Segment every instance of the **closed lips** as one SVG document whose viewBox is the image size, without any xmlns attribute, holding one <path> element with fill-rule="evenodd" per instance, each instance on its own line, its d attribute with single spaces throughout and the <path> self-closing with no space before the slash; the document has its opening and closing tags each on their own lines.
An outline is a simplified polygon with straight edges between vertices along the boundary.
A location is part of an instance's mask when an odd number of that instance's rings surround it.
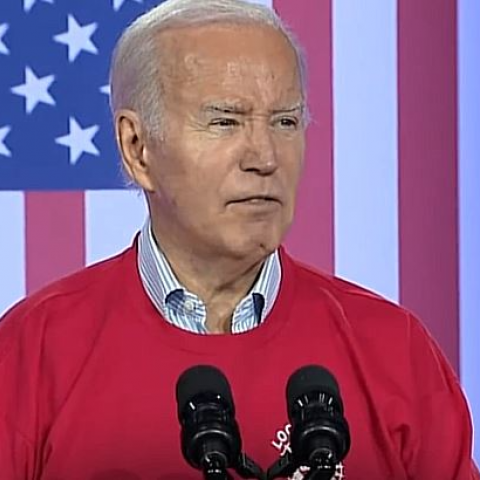
<svg viewBox="0 0 480 480">
<path fill-rule="evenodd" d="M 259 201 L 279 201 L 278 198 L 272 196 L 266 195 L 251 195 L 253 196 L 249 196 L 233 200 L 228 203 L 236 203 L 252 201 L 258 200 Z"/>
</svg>

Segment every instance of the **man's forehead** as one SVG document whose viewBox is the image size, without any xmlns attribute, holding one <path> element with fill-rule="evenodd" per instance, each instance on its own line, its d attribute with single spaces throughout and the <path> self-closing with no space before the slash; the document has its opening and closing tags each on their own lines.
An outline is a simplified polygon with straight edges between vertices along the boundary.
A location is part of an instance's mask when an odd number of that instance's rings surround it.
<svg viewBox="0 0 480 480">
<path fill-rule="evenodd" d="M 243 26 L 219 24 L 205 26 L 176 29 L 168 32 L 168 41 L 163 43 L 162 66 L 162 79 L 178 99 L 190 99 L 198 106 L 202 96 L 218 95 L 220 100 L 238 105 L 241 101 L 243 110 L 251 109 L 251 104 L 262 100 L 263 108 L 290 108 L 302 98 L 299 72 L 294 51 L 288 42 L 273 28 L 256 25 L 248 35 L 242 30 Z M 214 38 L 218 32 L 223 37 Z M 203 44 L 204 34 L 208 37 Z"/>
<path fill-rule="evenodd" d="M 170 28 L 159 34 L 160 53 L 163 59 L 181 63 L 187 68 L 197 68 L 213 61 L 222 62 L 231 70 L 239 67 L 229 60 L 241 57 L 260 58 L 268 53 L 271 56 L 282 56 L 289 59 L 295 59 L 295 51 L 283 33 L 272 27 L 259 24 L 213 23 L 199 25 Z"/>
<path fill-rule="evenodd" d="M 203 39 L 206 41 L 210 38 L 222 35 L 231 35 L 236 33 L 241 36 L 247 33 L 261 33 L 265 35 L 271 35 L 278 36 L 286 39 L 285 35 L 278 29 L 272 26 L 253 21 L 249 22 L 245 21 L 227 21 L 214 21 L 202 23 L 202 22 L 192 24 L 178 25 L 173 25 L 164 29 L 157 34 L 159 38 L 164 37 L 169 38 L 178 43 L 181 39 L 194 39 L 197 43 L 198 39 Z"/>
</svg>

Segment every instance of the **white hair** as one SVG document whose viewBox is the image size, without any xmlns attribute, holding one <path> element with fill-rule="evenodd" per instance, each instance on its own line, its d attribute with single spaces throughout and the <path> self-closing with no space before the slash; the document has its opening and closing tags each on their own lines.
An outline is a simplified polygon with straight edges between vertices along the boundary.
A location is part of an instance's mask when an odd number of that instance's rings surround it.
<svg viewBox="0 0 480 480">
<path fill-rule="evenodd" d="M 157 34 L 168 29 L 178 27 L 198 26 L 213 23 L 257 24 L 271 27 L 283 33 L 295 51 L 304 97 L 306 96 L 306 63 L 304 54 L 294 35 L 285 25 L 273 9 L 241 0 L 167 0 L 136 19 L 124 32 L 118 42 L 114 51 L 110 73 L 111 97 L 111 107 L 113 115 L 120 109 L 125 108 L 135 110 L 142 120 L 149 134 L 153 135 L 161 133 L 162 124 L 162 95 L 161 80 L 162 68 L 161 61 L 162 57 Z"/>
</svg>

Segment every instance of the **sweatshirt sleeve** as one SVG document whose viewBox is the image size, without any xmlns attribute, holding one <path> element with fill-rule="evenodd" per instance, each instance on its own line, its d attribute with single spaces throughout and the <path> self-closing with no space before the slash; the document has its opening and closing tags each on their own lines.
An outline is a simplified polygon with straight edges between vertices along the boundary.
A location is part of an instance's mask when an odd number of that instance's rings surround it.
<svg viewBox="0 0 480 480">
<path fill-rule="evenodd" d="M 30 467 L 33 463 L 33 444 L 21 433 L 4 417 L 0 418 L 0 469 L 2 478 L 13 480 L 29 480 L 33 478 L 29 472 L 31 471 Z"/>
<path fill-rule="evenodd" d="M 410 447 L 408 471 L 410 479 L 421 480 L 427 479 L 448 480 L 480 480 L 480 475 L 472 459 L 472 425 L 470 413 L 458 379 L 438 346 L 417 319 L 411 316 L 411 358 L 414 375 L 413 389 L 417 390 L 414 401 L 414 417 L 417 428 Z"/>
<path fill-rule="evenodd" d="M 35 445 L 35 440 L 37 409 L 37 396 L 38 366 L 35 361 L 36 355 L 36 346 L 39 340 L 35 326 L 28 323 L 23 310 L 23 305 L 15 308 L 0 321 L 0 478 L 12 480 L 33 480 L 35 476 L 36 464 L 38 457 Z"/>
</svg>

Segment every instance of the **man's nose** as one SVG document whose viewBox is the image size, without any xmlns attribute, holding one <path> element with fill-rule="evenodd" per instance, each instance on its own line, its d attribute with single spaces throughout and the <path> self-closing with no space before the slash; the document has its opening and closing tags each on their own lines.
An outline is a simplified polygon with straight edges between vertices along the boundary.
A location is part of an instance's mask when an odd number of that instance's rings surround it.
<svg viewBox="0 0 480 480">
<path fill-rule="evenodd" d="M 241 160 L 240 166 L 243 171 L 250 171 L 255 172 L 261 175 L 271 175 L 278 167 L 278 162 L 274 139 L 274 133 L 268 125 L 263 124 L 263 122 L 258 122 L 249 129 L 246 140 L 246 148 Z"/>
</svg>

